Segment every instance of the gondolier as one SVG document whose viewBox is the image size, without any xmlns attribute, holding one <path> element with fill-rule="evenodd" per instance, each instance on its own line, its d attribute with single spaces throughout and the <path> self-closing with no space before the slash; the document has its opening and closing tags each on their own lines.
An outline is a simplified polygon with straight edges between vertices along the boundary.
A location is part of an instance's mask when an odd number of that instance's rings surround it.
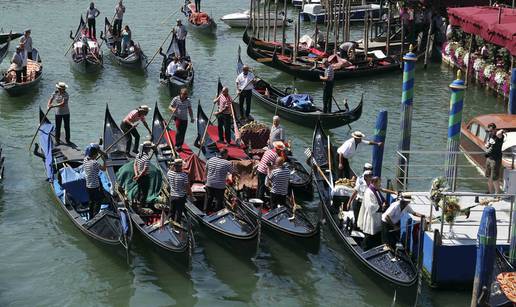
<svg viewBox="0 0 516 307">
<path fill-rule="evenodd" d="M 275 142 L 280 141 L 284 143 L 286 142 L 285 130 L 284 130 L 283 126 L 280 125 L 280 117 L 276 115 L 273 118 L 272 125 L 270 133 L 268 142 L 269 146 L 269 148 L 273 148 L 274 141 Z"/>
<path fill-rule="evenodd" d="M 16 76 L 16 83 L 22 83 L 23 65 L 23 60 L 24 52 L 23 48 L 19 45 L 16 47 L 16 51 L 13 55 L 12 60 L 11 58 L 11 63 L 14 64 L 14 69 Z"/>
<path fill-rule="evenodd" d="M 332 96 L 334 84 L 334 71 L 332 66 L 330 62 L 326 59 L 323 61 L 323 65 L 325 69 L 324 71 L 324 75 L 320 76 L 320 80 L 324 81 L 323 100 L 323 112 L 326 113 L 331 113 L 332 103 Z"/>
<path fill-rule="evenodd" d="M 206 183 L 207 195 L 204 207 L 206 212 L 216 212 L 220 210 L 224 207 L 224 194 L 226 186 L 226 179 L 229 174 L 233 174 L 234 172 L 233 164 L 227 160 L 228 156 L 228 151 L 224 148 L 218 153 L 220 154 L 209 159 L 206 164 Z M 213 201 L 215 198 L 215 206 L 213 206 Z"/>
<path fill-rule="evenodd" d="M 58 82 L 56 85 L 56 90 L 50 98 L 47 104 L 47 108 L 49 109 L 53 107 L 56 108 L 55 117 L 55 125 L 56 123 L 55 136 L 56 144 L 60 144 L 61 126 L 62 122 L 64 122 L 65 138 L 66 143 L 71 143 L 70 122 L 69 96 L 66 90 L 68 86 L 63 82 Z"/>
<path fill-rule="evenodd" d="M 289 192 L 289 187 L 290 171 L 285 164 L 285 159 L 282 157 L 277 157 L 275 163 L 275 169 L 273 169 L 267 177 L 270 182 L 270 204 L 271 208 L 282 206 L 286 206 L 286 199 Z"/>
<path fill-rule="evenodd" d="M 410 206 L 411 198 L 403 196 L 400 199 L 390 204 L 390 205 L 382 215 L 382 243 L 386 244 L 393 250 L 395 250 L 396 244 L 399 240 L 400 227 L 399 226 L 402 214 L 405 213 L 411 214 L 417 217 L 426 217 L 421 214 L 414 211 Z"/>
<path fill-rule="evenodd" d="M 179 95 L 173 98 L 170 103 L 169 109 L 175 117 L 176 131 L 177 132 L 176 137 L 175 143 L 177 151 L 181 151 L 185 136 L 188 125 L 188 116 L 189 114 L 192 123 L 194 122 L 193 113 L 190 100 L 188 97 L 188 92 L 187 88 L 182 88 Z"/>
<path fill-rule="evenodd" d="M 246 65 L 244 65 L 241 73 L 237 76 L 236 81 L 237 93 L 239 97 L 240 116 L 242 119 L 250 117 L 251 105 L 252 91 L 254 88 L 254 81 L 255 77 L 253 73 L 249 71 L 249 67 Z M 244 110 L 244 100 L 245 102 L 245 113 Z"/>
<path fill-rule="evenodd" d="M 201 11 L 201 0 L 195 0 L 195 8 L 197 13 L 200 13 Z"/>
<path fill-rule="evenodd" d="M 94 2 L 91 2 L 89 8 L 86 12 L 87 21 L 88 29 L 88 33 L 90 38 L 95 38 L 96 40 L 96 17 L 100 16 L 100 11 L 96 8 L 95 7 Z"/>
<path fill-rule="evenodd" d="M 177 40 L 177 42 L 179 50 L 179 55 L 175 56 L 181 57 L 185 57 L 186 55 L 186 44 L 187 30 L 186 28 L 182 23 L 181 19 L 177 19 L 176 24 L 175 28 L 174 26 L 174 30 Z"/>
<path fill-rule="evenodd" d="M 263 199 L 265 192 L 265 187 L 266 179 L 270 169 L 274 164 L 277 158 L 281 156 L 285 147 L 284 142 L 278 141 L 273 143 L 273 148 L 266 151 L 263 155 L 257 167 L 258 184 L 257 191 L 257 197 Z"/>
<path fill-rule="evenodd" d="M 139 144 L 140 136 L 136 128 L 133 129 L 133 126 L 139 121 L 141 121 L 147 129 L 147 130 L 151 131 L 145 119 L 145 117 L 148 113 L 151 108 L 146 105 L 142 105 L 134 110 L 128 113 L 124 118 L 120 126 L 120 127 L 125 134 L 130 130 L 130 135 L 127 135 L 126 149 L 126 153 L 130 155 L 132 139 L 134 136 L 134 146 L 133 151 L 135 154 L 138 153 L 138 148 Z"/>
<path fill-rule="evenodd" d="M 231 111 L 233 101 L 230 95 L 227 87 L 223 87 L 223 88 L 219 96 L 215 98 L 213 102 L 218 104 L 218 110 L 214 113 L 217 117 L 218 127 L 218 132 L 219 142 L 223 143 L 227 142 L 227 144 L 231 144 L 231 133 L 232 113 L 232 109 Z M 225 141 L 223 140 L 225 136 Z"/>
<path fill-rule="evenodd" d="M 148 174 L 150 167 L 150 152 L 153 147 L 153 143 L 149 141 L 145 141 L 142 146 L 141 150 L 138 154 L 134 162 L 133 166 L 134 174 L 133 180 L 137 182 L 138 190 L 136 195 L 136 199 L 140 213 L 147 214 L 151 212 L 152 210 L 144 207 L 146 203 L 146 199 L 148 192 L 150 183 L 150 179 Z"/>
<path fill-rule="evenodd" d="M 88 194 L 89 200 L 89 218 L 93 219 L 100 210 L 100 206 L 102 201 L 105 197 L 104 190 L 100 183 L 99 174 L 100 170 L 105 171 L 106 169 L 105 165 L 100 164 L 97 159 L 98 154 L 101 153 L 100 148 L 98 144 L 93 143 L 86 147 L 85 153 L 85 157 L 83 161 L 83 165 L 85 176 L 86 186 Z M 104 157 L 102 154 L 101 157 L 104 161 Z"/>
<path fill-rule="evenodd" d="M 171 217 L 177 224 L 181 224 L 181 221 L 186 201 L 186 196 L 192 196 L 192 192 L 191 190 L 187 173 L 183 171 L 183 159 L 176 159 L 170 164 L 170 168 L 167 173 L 167 177 L 170 189 L 169 207 L 171 208 Z"/>
<path fill-rule="evenodd" d="M 28 67 L 27 69 L 28 64 L 28 60 L 27 55 L 25 48 L 25 45 L 22 43 L 20 43 L 21 52 L 22 64 L 22 82 L 27 82 L 27 75 Z"/>
<path fill-rule="evenodd" d="M 123 4 L 123 0 L 119 0 L 119 1 L 115 8 L 115 16 L 113 24 L 113 34 L 116 36 L 120 36 L 122 27 L 123 17 L 124 14 L 126 9 L 124 5 Z"/>
<path fill-rule="evenodd" d="M 20 39 L 20 44 L 22 44 L 24 45 L 24 49 L 26 53 L 27 58 L 31 60 L 33 60 L 32 52 L 33 52 L 32 40 L 31 33 L 31 29 L 26 29 L 23 36 Z"/>
<path fill-rule="evenodd" d="M 355 153 L 361 143 L 372 145 L 383 146 L 383 142 L 377 142 L 366 140 L 364 140 L 365 136 L 362 132 L 356 131 L 351 134 L 352 137 L 346 141 L 337 149 L 337 153 L 339 158 L 339 163 L 338 167 L 339 171 L 339 177 L 342 178 L 342 177 L 346 178 L 351 179 L 351 173 L 350 160 Z"/>
</svg>

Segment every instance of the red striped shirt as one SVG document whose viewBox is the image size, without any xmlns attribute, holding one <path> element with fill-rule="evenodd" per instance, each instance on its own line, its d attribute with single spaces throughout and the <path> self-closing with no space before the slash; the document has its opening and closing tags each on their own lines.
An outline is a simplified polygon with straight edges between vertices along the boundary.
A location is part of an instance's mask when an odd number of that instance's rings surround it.
<svg viewBox="0 0 516 307">
<path fill-rule="evenodd" d="M 133 110 L 125 117 L 123 121 L 126 122 L 128 122 L 132 124 L 136 123 L 138 120 L 143 121 L 145 120 L 145 116 L 138 113 L 138 110 Z"/>
<path fill-rule="evenodd" d="M 262 173 L 263 174 L 267 174 L 267 172 L 269 165 L 274 164 L 277 158 L 278 158 L 278 154 L 276 153 L 275 149 L 268 149 L 263 155 L 259 163 L 257 168 L 258 172 Z"/>
<path fill-rule="evenodd" d="M 218 98 L 218 110 L 220 113 L 227 114 L 231 114 L 231 109 L 232 99 L 229 95 L 227 96 L 223 95 L 225 94 L 220 94 Z"/>
</svg>

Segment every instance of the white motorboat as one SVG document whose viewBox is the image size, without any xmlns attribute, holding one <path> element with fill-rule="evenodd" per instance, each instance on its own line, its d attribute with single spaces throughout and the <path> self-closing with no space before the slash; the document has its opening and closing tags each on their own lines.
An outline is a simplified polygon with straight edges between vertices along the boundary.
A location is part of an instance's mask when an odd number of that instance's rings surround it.
<svg viewBox="0 0 516 307">
<path fill-rule="evenodd" d="M 238 28 L 243 28 L 247 27 L 248 23 L 249 23 L 250 17 L 249 11 L 245 11 L 243 12 L 239 12 L 225 15 L 219 19 L 226 24 L 231 27 Z M 278 15 L 278 17 L 276 20 L 276 25 L 281 27 L 283 23 L 282 17 Z M 258 21 L 259 26 L 263 28 L 264 22 L 263 14 Z M 275 14 L 271 13 L 270 23 L 272 27 L 274 23 Z M 291 21 L 292 20 L 287 20 L 287 26 Z M 265 24 L 267 25 L 267 20 L 265 20 Z"/>
</svg>

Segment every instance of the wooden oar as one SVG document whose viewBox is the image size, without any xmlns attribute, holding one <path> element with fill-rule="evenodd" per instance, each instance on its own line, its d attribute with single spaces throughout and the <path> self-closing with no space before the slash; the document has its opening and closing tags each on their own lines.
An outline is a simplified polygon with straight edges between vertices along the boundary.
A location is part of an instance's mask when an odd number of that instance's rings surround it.
<svg viewBox="0 0 516 307">
<path fill-rule="evenodd" d="M 39 124 L 33 137 L 31 141 L 28 150 L 30 154 L 30 150 L 38 133 L 40 128 L 45 120 L 47 115 L 49 112 L 54 106 L 50 106 L 47 110 Z"/>
<path fill-rule="evenodd" d="M 173 12 L 172 14 L 170 14 L 161 21 L 160 24 L 164 24 L 164 23 L 167 19 L 171 18 L 176 14 L 177 14 L 178 11 Z"/>
<path fill-rule="evenodd" d="M 158 53 L 170 36 L 174 31 L 174 29 L 172 29 L 167 36 L 155 53 L 151 59 L 144 68 L 145 69 L 151 64 Z"/>
<path fill-rule="evenodd" d="M 214 102 L 211 110 L 210 115 L 206 124 L 205 131 L 204 129 L 203 135 L 199 144 L 199 150 L 197 154 L 199 156 L 202 150 L 202 146 L 204 145 L 205 140 L 208 128 L 209 125 L 211 120 L 212 115 L 213 115 L 216 104 Z M 199 102 L 200 104 L 200 101 Z"/>
<path fill-rule="evenodd" d="M 311 149 L 307 148 L 305 150 L 305 154 L 310 160 L 312 164 L 313 165 L 314 165 L 323 178 L 329 186 L 333 186 L 332 185 L 326 176 L 317 163 L 314 158 L 313 158 Z"/>
<path fill-rule="evenodd" d="M 238 127 L 234 110 L 232 100 L 230 105 L 233 122 L 233 125 L 235 137 L 235 143 L 238 144 L 241 139 L 240 131 L 239 131 Z M 230 140 L 229 141 L 230 143 Z"/>
<path fill-rule="evenodd" d="M 166 125 L 163 131 L 158 139 L 155 144 L 159 144 L 161 140 L 165 134 L 168 130 L 168 129 L 170 122 L 175 115 L 173 112 L 169 118 L 169 119 L 166 123 Z M 155 152 L 155 149 L 150 156 L 149 161 L 152 158 Z M 172 149 L 174 152 L 174 156 L 177 157 L 177 155 L 174 149 Z M 152 131 L 151 134 L 152 136 Z"/>
<path fill-rule="evenodd" d="M 265 58 L 260 58 L 256 59 L 257 62 L 262 63 L 269 63 L 273 61 L 273 58 L 269 57 Z"/>
<path fill-rule="evenodd" d="M 287 219 L 292 220 L 296 219 L 295 218 L 295 215 L 297 207 L 293 190 L 291 192 L 292 207 L 293 205 L 292 210 L 292 216 Z"/>
<path fill-rule="evenodd" d="M 339 111 L 343 111 L 342 110 L 338 104 L 336 100 L 333 96 L 332 94 L 332 99 L 337 107 Z"/>
</svg>

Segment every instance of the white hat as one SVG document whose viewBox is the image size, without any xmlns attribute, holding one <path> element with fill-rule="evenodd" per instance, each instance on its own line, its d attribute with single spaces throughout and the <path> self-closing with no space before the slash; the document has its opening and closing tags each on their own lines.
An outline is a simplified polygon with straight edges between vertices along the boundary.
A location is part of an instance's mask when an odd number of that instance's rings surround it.
<svg viewBox="0 0 516 307">
<path fill-rule="evenodd" d="M 285 144 L 281 141 L 276 141 L 272 143 L 274 144 L 273 145 L 275 149 L 280 150 L 284 150 L 285 148 Z"/>
<path fill-rule="evenodd" d="M 353 132 L 351 135 L 353 138 L 364 138 L 365 136 L 362 132 L 358 131 Z"/>
<path fill-rule="evenodd" d="M 145 147 L 152 147 L 155 145 L 150 141 L 146 141 L 144 142 L 143 142 L 142 146 Z"/>
<path fill-rule="evenodd" d="M 68 87 L 69 86 L 65 83 L 63 82 L 59 82 L 56 84 L 56 88 L 61 89 L 67 89 Z"/>
<path fill-rule="evenodd" d="M 142 105 L 137 109 L 145 110 L 143 111 L 148 111 L 152 109 L 148 106 L 146 105 Z"/>
<path fill-rule="evenodd" d="M 372 170 L 366 170 L 365 172 L 364 170 L 363 176 L 369 175 L 373 175 L 373 174 Z"/>
<path fill-rule="evenodd" d="M 373 169 L 373 165 L 370 163 L 365 163 L 363 168 L 367 170 L 371 170 Z"/>
</svg>

